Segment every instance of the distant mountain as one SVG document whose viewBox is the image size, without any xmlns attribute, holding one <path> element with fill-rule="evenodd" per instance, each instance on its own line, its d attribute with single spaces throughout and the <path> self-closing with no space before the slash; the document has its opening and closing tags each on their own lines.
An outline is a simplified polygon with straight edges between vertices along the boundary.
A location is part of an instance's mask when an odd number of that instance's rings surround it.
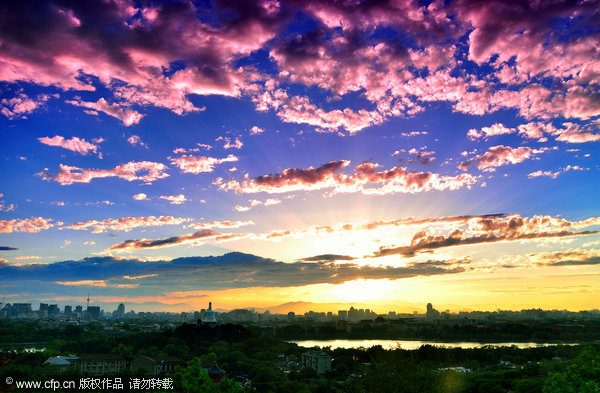
<svg viewBox="0 0 600 393">
<path fill-rule="evenodd" d="M 336 315 L 338 310 L 347 310 L 351 307 L 359 309 L 370 309 L 380 313 L 390 311 L 395 311 L 401 313 L 411 313 L 414 311 L 424 312 L 426 305 L 424 304 L 417 304 L 406 302 L 401 302 L 393 304 L 380 305 L 376 305 L 364 303 L 319 303 L 298 301 L 296 302 L 289 302 L 277 306 L 262 308 L 256 308 L 256 311 L 261 312 L 268 310 L 273 314 L 286 314 L 289 312 L 293 312 L 296 314 L 303 314 L 308 311 L 321 312 L 326 312 L 331 311 Z"/>
</svg>

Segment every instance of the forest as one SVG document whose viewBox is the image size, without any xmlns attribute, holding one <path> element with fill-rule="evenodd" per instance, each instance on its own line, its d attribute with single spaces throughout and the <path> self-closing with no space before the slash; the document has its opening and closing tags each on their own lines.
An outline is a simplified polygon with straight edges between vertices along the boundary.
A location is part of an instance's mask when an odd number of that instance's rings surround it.
<svg viewBox="0 0 600 393">
<path fill-rule="evenodd" d="M 118 335 L 106 333 L 100 324 L 54 328 L 44 328 L 34 321 L 0 321 L 0 392 L 32 391 L 4 383 L 7 377 L 18 380 L 79 380 L 87 376 L 74 368 L 61 371 L 44 363 L 49 357 L 68 354 L 113 353 L 130 360 L 139 355 L 154 356 L 170 356 L 180 358 L 183 363 L 168 377 L 173 379 L 173 390 L 153 389 L 147 391 L 188 393 L 213 392 L 380 392 L 491 393 L 500 392 L 587 393 L 598 392 L 600 377 L 600 345 L 592 343 L 584 345 L 560 345 L 521 349 L 514 347 L 500 347 L 490 346 L 474 349 L 448 348 L 425 345 L 416 350 L 406 350 L 399 348 L 388 350 L 378 347 L 351 349 L 323 349 L 332 359 L 332 370 L 318 376 L 316 370 L 301 365 L 301 355 L 308 349 L 281 340 L 266 330 L 247 328 L 232 324 L 224 324 L 214 327 L 186 324 L 159 332 L 143 332 L 123 324 L 123 333 Z M 226 372 L 226 378 L 218 383 L 211 381 L 203 364 L 211 362 Z M 121 378 L 125 381 L 144 375 L 143 370 L 126 370 L 111 376 Z M 37 343 L 44 346 L 42 351 L 27 351 L 15 343 Z M 281 358 L 296 360 L 291 367 L 281 367 Z"/>
</svg>

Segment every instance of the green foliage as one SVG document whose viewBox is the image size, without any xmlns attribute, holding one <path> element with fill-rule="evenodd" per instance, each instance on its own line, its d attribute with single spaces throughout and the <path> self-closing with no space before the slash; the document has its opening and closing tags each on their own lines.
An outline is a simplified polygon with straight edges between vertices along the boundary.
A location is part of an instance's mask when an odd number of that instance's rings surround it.
<svg viewBox="0 0 600 393">
<path fill-rule="evenodd" d="M 544 384 L 543 393 L 596 393 L 600 391 L 600 351 L 597 346 L 587 348 L 562 371 L 550 373 Z"/>
<path fill-rule="evenodd" d="M 320 376 L 313 370 L 294 366 L 305 349 L 275 338 L 272 330 L 250 329 L 235 325 L 219 325 L 213 328 L 204 326 L 186 325 L 160 332 L 141 332 L 130 326 L 124 335 L 115 337 L 106 333 L 101 326 L 93 323 L 85 327 L 71 326 L 51 329 L 36 321 L 0 321 L 0 340 L 21 340 L 9 342 L 41 342 L 39 346 L 47 347 L 45 353 L 37 353 L 0 351 L 0 382 L 7 376 L 23 380 L 78 379 L 82 376 L 73 368 L 66 371 L 42 365 L 48 357 L 57 355 L 108 352 L 118 353 L 127 358 L 133 358 L 141 354 L 152 356 L 177 356 L 185 361 L 193 359 L 188 367 L 179 368 L 174 377 L 175 392 L 185 393 L 204 392 L 212 393 L 231 392 L 282 393 L 286 392 L 313 393 L 369 393 L 373 392 L 466 393 L 494 392 L 537 393 L 598 393 L 600 377 L 600 352 L 598 346 L 559 346 L 519 349 L 515 347 L 489 347 L 469 349 L 424 346 L 417 350 L 385 350 L 381 347 L 354 349 L 323 349 L 333 357 L 332 371 Z M 245 392 L 233 379 L 226 379 L 219 383 L 212 382 L 201 365 L 200 360 L 215 362 L 231 376 L 244 376 L 252 381 L 252 387 L 247 387 Z M 285 360 L 287 375 L 275 366 L 280 354 L 293 357 Z M 472 369 L 473 373 L 463 374 L 446 368 L 460 366 Z M 131 376 L 141 377 L 135 371 L 125 370 L 118 375 L 126 380 Z M 513 368 L 499 366 L 499 360 L 508 360 L 517 365 Z"/>
<path fill-rule="evenodd" d="M 209 377 L 208 372 L 202 368 L 202 361 L 198 358 L 194 358 L 188 367 L 180 369 L 177 371 L 175 379 L 179 382 L 179 388 L 181 393 L 239 393 L 243 392 L 241 386 L 233 381 L 227 378 L 218 383 L 213 382 Z"/>
</svg>

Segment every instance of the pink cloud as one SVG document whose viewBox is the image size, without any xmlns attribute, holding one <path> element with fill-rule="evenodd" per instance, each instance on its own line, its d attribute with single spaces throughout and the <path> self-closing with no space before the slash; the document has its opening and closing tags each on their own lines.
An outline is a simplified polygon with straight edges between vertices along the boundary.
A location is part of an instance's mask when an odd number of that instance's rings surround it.
<svg viewBox="0 0 600 393">
<path fill-rule="evenodd" d="M 589 170 L 589 168 L 584 168 L 577 165 L 571 166 L 573 165 L 567 165 L 566 167 L 562 168 L 558 169 L 560 170 L 554 172 L 549 170 L 545 171 L 539 170 L 535 172 L 527 174 L 529 178 L 541 177 L 543 176 L 547 177 L 550 177 L 554 179 L 558 177 L 561 173 L 565 173 L 569 171 L 582 171 Z"/>
<path fill-rule="evenodd" d="M 94 102 L 68 100 L 93 115 L 103 112 L 119 119 L 126 125 L 138 124 L 143 115 L 131 107 L 151 105 L 166 108 L 180 115 L 200 111 L 189 99 L 190 94 L 210 95 L 214 94 L 251 99 L 259 111 L 272 110 L 285 122 L 310 125 L 322 131 L 355 133 L 393 117 L 411 116 L 425 109 L 424 104 L 432 102 L 450 102 L 456 112 L 481 115 L 503 109 L 516 109 L 521 117 L 537 120 L 557 118 L 589 120 L 600 115 L 600 102 L 596 89 L 600 67 L 597 51 L 599 40 L 593 30 L 581 28 L 597 11 L 595 2 L 507 2 L 498 0 L 474 3 L 467 0 L 450 2 L 434 1 L 427 4 L 397 1 L 351 2 L 306 0 L 280 7 L 278 1 L 236 2 L 201 12 L 194 2 L 169 2 L 154 6 L 125 1 L 62 5 L 49 3 L 36 10 L 49 23 L 37 26 L 29 24 L 30 15 L 12 3 L 8 9 L 11 19 L 3 33 L 0 55 L 0 82 L 26 82 L 68 90 L 92 91 L 98 88 L 109 88 L 113 95 Z M 304 97 L 291 97 L 286 90 L 290 83 L 317 87 L 332 96 L 328 106 L 319 107 Z M 301 14 L 314 19 L 314 29 L 295 35 L 283 34 L 287 12 Z M 276 69 L 271 74 L 263 74 L 253 65 L 238 67 L 238 61 L 261 49 L 267 52 Z M 17 97 L 8 99 L 1 110 L 8 117 L 22 116 L 36 109 L 36 100 Z M 484 79 L 464 68 L 457 74 L 466 50 L 471 61 L 496 71 L 492 78 Z M 336 107 L 334 101 L 350 92 L 359 95 L 367 101 L 357 107 Z M 396 42 L 389 37 L 372 36 L 377 28 L 396 29 L 404 39 Z M 552 89 L 536 84 L 545 78 L 552 79 Z M 28 26 L 28 40 L 22 40 L 21 26 Z M 564 40 L 563 35 L 578 32 L 576 39 Z M 560 21 L 568 21 L 566 31 L 559 31 Z M 212 12 L 208 17 L 198 17 L 202 12 Z M 466 45 L 461 38 L 469 35 Z"/>
<path fill-rule="evenodd" d="M 0 220 L 0 233 L 9 233 L 16 232 L 35 233 L 44 230 L 49 229 L 55 226 L 61 226 L 62 222 L 51 223 L 54 220 L 41 217 L 34 217 L 36 218 L 22 219 Z"/>
<path fill-rule="evenodd" d="M 232 142 L 231 138 L 227 137 L 219 136 L 221 137 L 216 138 L 215 141 L 223 141 L 223 148 L 226 149 L 232 149 L 230 148 L 240 149 L 243 147 L 243 143 L 236 137 L 233 142 Z"/>
<path fill-rule="evenodd" d="M 301 190 L 316 190 L 335 186 L 338 180 L 338 176 L 337 172 L 351 163 L 343 160 L 341 161 L 332 161 L 318 168 L 309 167 L 308 169 L 289 168 L 278 174 L 261 176 L 256 178 L 239 183 L 233 180 L 226 183 L 222 183 L 217 180 L 221 189 L 226 190 L 233 190 L 244 193 L 255 193 L 259 192 L 276 193 L 280 193 Z"/>
<path fill-rule="evenodd" d="M 474 129 L 470 129 L 466 136 L 473 140 L 481 138 L 499 135 L 510 134 L 516 132 L 516 128 L 509 128 L 505 126 L 501 123 L 496 123 L 489 127 L 482 127 L 481 130 Z"/>
<path fill-rule="evenodd" d="M 264 201 L 255 200 L 251 200 L 249 205 L 248 206 L 236 205 L 234 209 L 241 212 L 245 212 L 256 206 L 262 205 L 265 206 L 269 206 L 276 205 L 282 203 L 281 199 L 275 198 L 270 198 Z"/>
<path fill-rule="evenodd" d="M 429 133 L 425 131 L 412 131 L 410 132 L 404 132 L 400 134 L 401 136 L 408 137 L 422 135 L 426 135 Z"/>
<path fill-rule="evenodd" d="M 357 111 L 347 108 L 340 110 L 326 111 L 311 103 L 307 97 L 292 97 L 289 101 L 284 104 L 277 114 L 284 122 L 312 125 L 331 132 L 336 131 L 341 127 L 351 134 L 358 132 L 369 126 L 383 123 L 384 117 L 377 111 L 369 111 L 362 109 Z"/>
<path fill-rule="evenodd" d="M 543 171 L 539 170 L 528 174 L 528 177 L 531 178 L 546 176 L 544 177 L 550 177 L 554 179 L 562 172 L 558 171 L 554 172 L 547 170 L 549 171 Z"/>
<path fill-rule="evenodd" d="M 354 168 L 354 173 L 350 175 L 339 172 L 351 163 L 345 160 L 330 162 L 318 168 L 309 167 L 308 169 L 289 168 L 277 174 L 261 176 L 240 182 L 234 180 L 226 181 L 219 177 L 214 183 L 222 190 L 230 190 L 243 193 L 256 193 L 260 192 L 273 193 L 283 193 L 295 191 L 306 191 L 326 189 L 333 189 L 332 194 L 341 193 L 352 193 L 359 192 L 370 195 L 378 195 L 398 193 L 411 193 L 435 190 L 454 190 L 464 187 L 469 187 L 477 182 L 478 178 L 468 174 L 463 174 L 456 176 L 443 176 L 429 172 L 412 172 L 403 167 L 395 167 L 389 170 L 377 171 L 379 164 L 369 163 L 363 163 Z M 242 206 L 242 211 L 246 209 Z"/>
<path fill-rule="evenodd" d="M 176 166 L 184 172 L 196 174 L 204 172 L 212 172 L 215 166 L 225 162 L 234 162 L 238 161 L 238 158 L 232 154 L 231 154 L 226 157 L 221 159 L 212 157 L 200 156 L 185 155 L 175 158 L 170 158 L 172 164 Z"/>
<path fill-rule="evenodd" d="M 222 228 L 235 229 L 251 225 L 256 225 L 253 221 L 249 220 L 243 221 L 236 221 L 224 220 L 222 221 L 212 221 L 208 222 L 194 223 L 188 226 L 189 227 L 196 229 Z"/>
<path fill-rule="evenodd" d="M 148 149 L 148 147 L 141 139 L 138 135 L 131 135 L 127 140 L 127 142 L 133 146 L 139 145 Z"/>
<path fill-rule="evenodd" d="M 130 126 L 139 123 L 143 115 L 135 111 L 124 109 L 120 104 L 109 104 L 104 98 L 100 98 L 97 102 L 87 102 L 79 100 L 67 100 L 66 103 L 90 109 L 97 112 L 102 112 L 108 115 L 116 118 L 122 121 L 125 126 Z M 88 112 L 88 114 L 95 114 L 92 112 Z"/>
<path fill-rule="evenodd" d="M 161 199 L 168 200 L 170 204 L 180 205 L 189 200 L 182 194 L 177 194 L 179 195 L 160 196 L 159 198 Z"/>
<path fill-rule="evenodd" d="M 53 180 L 62 185 L 69 185 L 75 183 L 87 183 L 96 178 L 100 178 L 117 177 L 129 181 L 139 180 L 147 183 L 151 183 L 156 180 L 170 176 L 165 172 L 167 168 L 164 164 L 160 163 L 145 161 L 139 162 L 129 162 L 125 164 L 119 165 L 111 169 L 85 169 L 67 165 L 59 164 L 59 174 L 53 174 L 49 173 L 47 168 L 43 171 L 37 174 L 47 181 Z"/>
<path fill-rule="evenodd" d="M 59 147 L 78 153 L 82 155 L 86 155 L 90 152 L 97 153 L 98 145 L 91 143 L 77 137 L 73 137 L 70 139 L 66 139 L 61 136 L 57 135 L 51 138 L 49 137 L 42 137 L 37 139 L 44 144 L 50 146 L 55 146 Z"/>
<path fill-rule="evenodd" d="M 529 240 L 591 235 L 597 234 L 599 231 L 587 231 L 577 232 L 571 230 L 585 228 L 595 225 L 600 221 L 599 217 L 592 217 L 583 221 L 571 221 L 550 216 L 534 216 L 530 218 L 513 214 L 511 215 L 467 216 L 462 223 L 458 220 L 448 227 L 445 234 L 431 233 L 427 230 L 420 230 L 415 233 L 409 245 L 394 247 L 381 247 L 372 257 L 378 257 L 392 255 L 402 255 L 406 257 L 411 257 L 419 253 L 425 252 L 430 253 L 437 249 L 463 245 L 471 245 L 510 241 Z"/>
<path fill-rule="evenodd" d="M 31 27 L 25 10 L 11 6 L 12 19 L 3 34 L 3 49 L 0 55 L 0 80 L 9 82 L 24 81 L 46 86 L 52 85 L 63 89 L 95 90 L 87 76 L 94 76 L 102 86 L 116 88 L 115 96 L 126 103 L 131 104 L 163 106 L 181 114 L 198 110 L 186 97 L 190 94 L 220 94 L 237 95 L 247 76 L 232 67 L 234 61 L 259 49 L 274 36 L 281 19 L 277 8 L 265 8 L 259 4 L 230 4 L 226 13 L 215 12 L 215 19 L 205 23 L 199 18 L 197 6 L 191 3 L 166 3 L 159 6 L 138 6 L 127 1 L 60 6 L 49 3 L 35 11 L 47 20 L 53 22 Z M 116 113 L 117 108 L 103 108 L 112 115 L 117 115 L 127 124 L 134 124 L 138 119 Z M 178 61 L 188 63 L 187 68 L 164 75 L 162 70 L 172 71 L 172 64 Z M 21 40 L 18 30 L 25 25 L 29 25 L 30 39 Z M 99 42 L 111 42 L 111 45 L 98 45 Z M 110 31 L 102 27 L 112 25 Z"/>
<path fill-rule="evenodd" d="M 264 132 L 264 129 L 261 128 L 257 126 L 253 126 L 250 130 L 250 135 L 255 135 L 260 134 Z"/>
<path fill-rule="evenodd" d="M 466 170 L 471 165 L 476 163 L 478 168 L 479 169 L 485 171 L 494 171 L 496 167 L 497 167 L 509 164 L 516 164 L 524 161 L 532 157 L 532 155 L 546 151 L 548 149 L 534 149 L 522 146 L 517 148 L 513 148 L 509 146 L 498 145 L 489 148 L 487 152 L 475 158 L 475 161 L 468 162 L 464 162 L 459 165 L 459 169 Z"/>
<path fill-rule="evenodd" d="M 2 199 L 0 199 L 0 212 L 7 212 L 14 211 L 17 206 L 14 204 L 6 204 L 6 202 Z M 0 193 L 0 198 L 3 198 L 5 194 L 1 193 Z"/>
<path fill-rule="evenodd" d="M 580 143 L 593 142 L 600 141 L 600 133 L 594 132 L 592 127 L 583 127 L 577 124 L 568 122 L 562 124 L 565 128 L 556 130 L 553 134 L 557 136 L 556 140 L 558 141 L 572 143 Z M 596 129 L 599 127 L 596 125 Z"/>
<path fill-rule="evenodd" d="M 193 221 L 188 218 L 179 218 L 171 216 L 161 216 L 157 217 L 153 216 L 146 216 L 142 217 L 125 217 L 114 219 L 110 218 L 102 220 L 92 220 L 77 222 L 62 228 L 77 230 L 91 230 L 92 233 L 102 233 L 110 231 L 119 231 L 128 232 L 135 228 L 156 226 L 173 225 L 179 225 Z"/>
<path fill-rule="evenodd" d="M 148 200 L 147 194 L 143 193 L 138 193 L 133 196 L 133 199 L 136 200 L 140 201 L 141 200 Z"/>
<path fill-rule="evenodd" d="M 552 134 L 556 132 L 556 128 L 550 123 L 546 124 L 541 122 L 529 122 L 531 123 L 523 124 L 518 126 L 519 134 L 527 138 L 536 138 L 538 139 L 543 138 L 545 133 Z"/>
<path fill-rule="evenodd" d="M 39 95 L 35 100 L 21 93 L 17 96 L 9 99 L 7 98 L 0 99 L 0 112 L 10 120 L 18 118 L 28 118 L 25 116 L 43 105 L 50 97 L 47 95 Z"/>
</svg>

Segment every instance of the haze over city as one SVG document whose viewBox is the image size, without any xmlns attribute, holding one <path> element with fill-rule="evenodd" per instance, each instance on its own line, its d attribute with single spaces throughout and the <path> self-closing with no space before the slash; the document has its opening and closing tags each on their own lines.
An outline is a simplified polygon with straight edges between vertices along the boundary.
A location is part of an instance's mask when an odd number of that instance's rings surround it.
<svg viewBox="0 0 600 393">
<path fill-rule="evenodd" d="M 85 305 L 89 293 L 93 304 L 111 312 L 121 303 L 137 311 L 191 311 L 204 309 L 210 300 L 219 311 L 246 308 L 267 309 L 298 301 L 315 311 L 370 307 L 375 313 L 424 311 L 429 301 L 444 310 L 598 309 L 600 264 L 599 164 L 600 122 L 600 43 L 598 2 L 444 1 L 264 1 L 156 2 L 142 3 L 119 0 L 103 2 L 6 2 L 0 14 L 0 294 L 6 303 Z"/>
</svg>

